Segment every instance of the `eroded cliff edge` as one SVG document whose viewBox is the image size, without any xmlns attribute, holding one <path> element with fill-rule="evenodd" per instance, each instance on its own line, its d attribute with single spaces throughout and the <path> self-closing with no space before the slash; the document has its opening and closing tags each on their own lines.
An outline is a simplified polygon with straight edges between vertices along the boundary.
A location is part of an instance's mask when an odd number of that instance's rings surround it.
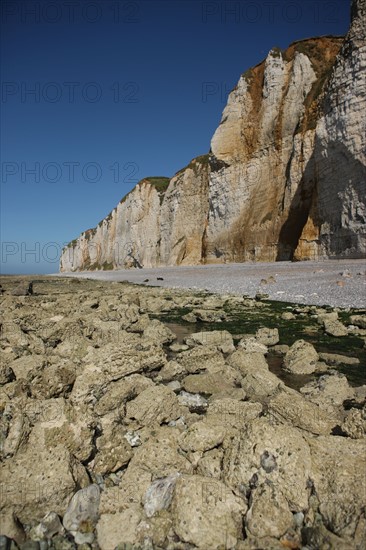
<svg viewBox="0 0 366 550">
<path fill-rule="evenodd" d="M 365 257 L 366 250 L 366 0 L 353 0 L 352 5 L 352 23 L 346 38 L 328 36 L 295 42 L 286 50 L 272 49 L 264 61 L 241 76 L 236 87 L 230 94 L 219 125 L 212 139 L 210 153 L 195 159 L 172 178 L 146 178 L 139 183 L 96 228 L 84 232 L 62 251 L 60 271 L 172 265 L 254 260 L 267 261 L 329 257 Z"/>
</svg>

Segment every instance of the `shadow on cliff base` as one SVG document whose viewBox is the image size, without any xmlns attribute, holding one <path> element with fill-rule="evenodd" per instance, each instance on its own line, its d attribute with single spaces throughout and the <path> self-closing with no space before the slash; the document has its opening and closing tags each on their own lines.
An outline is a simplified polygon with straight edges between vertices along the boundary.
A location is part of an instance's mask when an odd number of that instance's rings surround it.
<svg viewBox="0 0 366 550">
<path fill-rule="evenodd" d="M 328 233 L 315 241 L 320 247 L 325 249 L 329 258 L 366 258 L 366 167 L 350 153 L 348 149 L 340 142 L 330 142 L 327 146 L 327 157 L 322 156 L 325 151 L 319 139 L 316 138 L 313 155 L 309 160 L 300 183 L 291 203 L 288 216 L 280 231 L 276 261 L 292 261 L 304 227 L 311 214 L 314 223 L 319 229 L 322 223 L 328 222 L 330 229 Z M 353 225 L 357 225 L 361 231 L 356 231 L 342 223 L 343 214 L 353 219 Z M 289 182 L 291 165 L 289 161 L 286 176 Z M 350 199 L 347 206 L 346 198 Z"/>
</svg>

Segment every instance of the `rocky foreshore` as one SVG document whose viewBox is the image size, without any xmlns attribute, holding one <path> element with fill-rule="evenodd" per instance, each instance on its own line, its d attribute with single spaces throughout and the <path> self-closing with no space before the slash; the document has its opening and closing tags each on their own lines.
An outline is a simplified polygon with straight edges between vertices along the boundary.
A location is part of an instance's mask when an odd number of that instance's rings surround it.
<svg viewBox="0 0 366 550">
<path fill-rule="evenodd" d="M 254 298 L 72 278 L 3 276 L 0 281 L 0 326 L 1 494 L 0 549 L 25 550 L 204 549 L 361 549 L 365 548 L 366 468 L 366 392 L 365 363 L 366 311 L 269 302 L 263 294 Z"/>
</svg>

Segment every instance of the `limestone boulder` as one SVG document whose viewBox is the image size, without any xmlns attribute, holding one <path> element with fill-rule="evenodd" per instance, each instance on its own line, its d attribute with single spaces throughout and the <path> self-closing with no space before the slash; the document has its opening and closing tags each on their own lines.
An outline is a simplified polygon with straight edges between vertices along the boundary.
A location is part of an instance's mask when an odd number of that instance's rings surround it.
<svg viewBox="0 0 366 550">
<path fill-rule="evenodd" d="M 126 419 L 132 419 L 138 422 L 140 425 L 147 426 L 154 424 L 160 424 L 175 420 L 181 416 L 185 410 L 180 404 L 173 390 L 165 386 L 151 386 L 143 391 L 133 400 L 127 403 L 126 410 Z"/>
<path fill-rule="evenodd" d="M 289 349 L 284 358 L 283 368 L 287 371 L 294 374 L 312 374 L 316 369 L 316 364 L 319 358 L 318 354 L 313 345 L 303 340 L 298 340 Z"/>
<path fill-rule="evenodd" d="M 185 475 L 177 479 L 174 494 L 171 505 L 174 532 L 184 543 L 193 545 L 197 548 L 207 549 L 232 548 L 242 537 L 242 520 L 247 508 L 246 502 L 237 497 L 221 482 L 215 479 L 198 476 L 189 476 Z"/>
<path fill-rule="evenodd" d="M 191 334 L 188 338 L 185 339 L 186 344 L 191 346 L 196 345 L 202 345 L 215 346 L 221 351 L 225 353 L 229 353 L 235 350 L 232 336 L 227 330 L 220 331 L 214 330 L 216 331 L 204 331 L 196 333 Z"/>
<path fill-rule="evenodd" d="M 366 480 L 365 476 L 366 466 L 365 439 L 356 440 L 335 436 L 321 436 L 317 438 L 308 438 L 311 454 L 311 476 L 319 502 L 319 511 L 325 524 L 330 531 L 341 537 L 354 537 L 355 533 L 366 503 Z"/>
</svg>

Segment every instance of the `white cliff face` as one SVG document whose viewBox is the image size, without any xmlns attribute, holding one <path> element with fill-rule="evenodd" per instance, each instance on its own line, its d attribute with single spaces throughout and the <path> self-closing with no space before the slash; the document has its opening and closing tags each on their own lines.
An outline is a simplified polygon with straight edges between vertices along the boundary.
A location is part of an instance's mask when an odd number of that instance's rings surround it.
<svg viewBox="0 0 366 550">
<path fill-rule="evenodd" d="M 64 249 L 61 260 L 61 271 L 127 268 L 132 267 L 151 267 L 159 265 L 197 264 L 203 256 L 202 247 L 208 208 L 207 176 L 208 168 L 207 160 L 198 159 L 171 180 L 167 189 L 160 190 L 148 180 L 141 181 L 96 228 L 85 232 L 76 240 L 71 243 Z"/>
<path fill-rule="evenodd" d="M 160 265 L 193 265 L 201 262 L 204 255 L 203 242 L 208 211 L 208 156 L 199 158 L 191 163 L 191 166 L 172 179 L 165 194 L 161 210 L 160 233 L 161 237 L 160 252 Z"/>
<path fill-rule="evenodd" d="M 212 138 L 210 154 L 196 159 L 171 179 L 149 178 L 139 183 L 95 229 L 86 231 L 62 252 L 60 271 L 186 264 L 255 260 L 268 261 L 325 257 L 359 257 L 366 254 L 365 234 L 366 230 L 366 71 L 365 0 L 354 0 L 351 28 L 345 40 L 338 37 L 325 37 L 309 39 L 292 44 L 286 51 L 272 50 L 264 61 L 241 76 L 237 86 L 229 96 L 220 124 Z"/>
<path fill-rule="evenodd" d="M 265 61 L 241 78 L 238 88 L 232 92 L 220 124 L 211 142 L 212 153 L 227 164 L 217 172 L 211 170 L 209 190 L 210 196 L 210 208 L 207 233 L 207 262 L 289 259 L 297 242 L 286 242 L 286 238 L 281 240 L 281 232 L 289 216 L 289 212 L 296 202 L 300 203 L 303 174 L 313 151 L 315 129 L 297 130 L 306 115 L 305 101 L 318 78 L 310 57 L 296 50 L 296 46 L 283 55 L 278 50 L 271 51 Z M 329 52 L 334 46 L 334 40 L 326 40 L 319 46 Z M 317 47 L 316 39 L 304 42 L 310 53 L 312 47 Z M 297 236 L 291 228 L 285 232 Z"/>
<path fill-rule="evenodd" d="M 158 190 L 147 181 L 143 181 L 129 194 L 118 205 L 95 229 L 84 232 L 76 242 L 71 243 L 64 251 L 62 258 L 62 270 L 67 271 L 73 271 L 80 268 L 85 269 L 111 269 L 121 267 L 137 267 L 141 265 L 149 267 L 157 264 L 159 253 L 157 243 L 159 236 L 160 199 Z"/>
<path fill-rule="evenodd" d="M 326 91 L 322 108 L 322 114 L 317 123 L 314 153 L 314 160 L 318 175 L 317 184 L 317 200 L 313 207 L 312 214 L 300 240 L 299 249 L 306 249 L 324 256 L 349 257 L 359 257 L 366 254 L 366 64 L 366 0 L 353 1 L 352 14 L 352 25 L 334 65 L 333 71 Z"/>
</svg>

